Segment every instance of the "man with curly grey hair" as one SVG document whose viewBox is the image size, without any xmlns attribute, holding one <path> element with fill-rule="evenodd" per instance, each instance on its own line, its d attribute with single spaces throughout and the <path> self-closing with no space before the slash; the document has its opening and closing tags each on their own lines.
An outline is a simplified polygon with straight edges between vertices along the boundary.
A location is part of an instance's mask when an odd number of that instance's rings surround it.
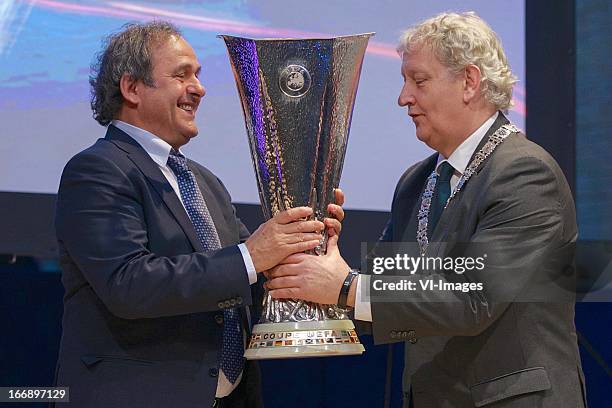
<svg viewBox="0 0 612 408">
<path fill-rule="evenodd" d="M 514 79 L 500 42 L 493 30 L 474 13 L 442 13 L 407 30 L 400 39 L 402 86 L 398 101 L 416 125 L 416 137 L 437 152 L 409 169 L 401 176 L 393 199 L 391 217 L 378 245 L 369 257 L 369 262 L 384 261 L 383 275 L 368 276 L 369 270 L 356 275 L 341 257 L 333 238 L 324 257 L 308 257 L 297 253 L 268 274 L 271 279 L 266 284 L 275 298 L 291 297 L 324 303 L 341 303 L 355 307 L 355 319 L 365 321 L 377 344 L 406 342 L 406 356 L 404 378 L 405 407 L 583 407 L 585 403 L 584 384 L 574 323 L 574 294 L 569 286 L 558 291 L 554 277 L 574 278 L 572 248 L 577 236 L 574 202 L 565 177 L 552 157 L 513 126 L 502 112 L 511 106 Z M 412 270 L 394 262 L 397 256 L 406 254 L 414 261 Z M 424 267 L 439 258 L 452 266 Z M 400 252 L 384 243 L 404 242 Z M 363 288 L 369 288 L 370 299 L 363 298 Z"/>
<path fill-rule="evenodd" d="M 259 227 L 251 236 L 236 215 L 230 197 L 220 180 L 205 167 L 185 158 L 180 148 L 197 135 L 196 111 L 206 92 L 200 80 L 201 67 L 193 49 L 176 28 L 165 21 L 129 25 L 109 38 L 91 75 L 93 117 L 106 128 L 106 136 L 72 158 L 64 169 L 58 195 L 55 221 L 65 288 L 63 327 L 57 370 L 57 385 L 70 387 L 70 405 L 78 407 L 256 407 L 261 405 L 258 370 L 252 362 L 244 362 L 244 342 L 249 330 L 250 306 L 256 304 L 259 273 L 270 268 L 289 255 L 314 248 L 320 242 L 320 231 L 327 226 L 332 234 L 340 229 L 342 208 L 334 204 L 329 209 L 340 220 L 306 221 L 312 210 L 301 206 L 280 213 Z"/>
</svg>

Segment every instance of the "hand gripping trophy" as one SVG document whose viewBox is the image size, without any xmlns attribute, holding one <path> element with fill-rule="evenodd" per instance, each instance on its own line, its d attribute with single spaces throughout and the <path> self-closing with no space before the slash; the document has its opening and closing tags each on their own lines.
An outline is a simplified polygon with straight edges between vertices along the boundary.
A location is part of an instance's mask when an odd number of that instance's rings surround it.
<svg viewBox="0 0 612 408">
<path fill-rule="evenodd" d="M 373 33 L 324 39 L 250 39 L 223 35 L 240 97 L 264 216 L 269 219 L 278 211 L 297 206 L 309 206 L 313 208 L 313 216 L 320 220 L 324 219 L 327 206 L 334 198 L 334 189 L 338 187 L 346 149 L 353 108 L 363 59 L 369 38 Z M 255 325 L 245 355 L 246 359 L 260 359 L 310 357 L 361 354 L 364 350 L 355 332 L 353 323 L 346 316 L 346 311 L 334 305 L 323 305 L 297 300 L 275 300 L 266 292 L 260 324 Z M 313 256 L 325 254 L 327 239 L 325 232 L 321 244 L 314 252 Z"/>
</svg>

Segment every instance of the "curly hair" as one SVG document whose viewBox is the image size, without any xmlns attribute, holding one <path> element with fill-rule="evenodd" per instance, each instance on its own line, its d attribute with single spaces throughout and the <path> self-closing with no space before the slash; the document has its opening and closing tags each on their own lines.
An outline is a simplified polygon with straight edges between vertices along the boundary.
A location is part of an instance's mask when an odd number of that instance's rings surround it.
<svg viewBox="0 0 612 408">
<path fill-rule="evenodd" d="M 424 21 L 406 30 L 402 35 L 397 49 L 400 54 L 417 49 L 425 45 L 431 47 L 438 60 L 452 72 L 458 74 L 469 65 L 474 65 L 479 68 L 482 76 L 481 85 L 485 99 L 499 110 L 506 110 L 512 106 L 512 89 L 517 80 L 510 68 L 500 40 L 490 26 L 472 11 L 459 14 L 446 12 Z"/>
<path fill-rule="evenodd" d="M 112 34 L 106 38 L 103 50 L 97 55 L 96 60 L 92 65 L 89 80 L 91 88 L 91 106 L 94 119 L 103 126 L 107 125 L 113 120 L 120 109 L 124 101 L 120 88 L 121 77 L 125 74 L 129 75 L 133 80 L 142 80 L 146 86 L 155 86 L 152 76 L 153 65 L 152 56 L 154 46 L 173 36 L 182 37 L 180 32 L 173 24 L 163 21 L 153 21 L 141 24 L 135 23 L 129 23 L 123 26 L 120 32 Z"/>
</svg>

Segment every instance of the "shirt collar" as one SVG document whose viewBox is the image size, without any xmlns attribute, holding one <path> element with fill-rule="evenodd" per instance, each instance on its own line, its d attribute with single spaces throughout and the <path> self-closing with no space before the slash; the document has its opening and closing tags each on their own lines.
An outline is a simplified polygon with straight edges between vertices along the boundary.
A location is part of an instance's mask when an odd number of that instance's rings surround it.
<svg viewBox="0 0 612 408">
<path fill-rule="evenodd" d="M 499 114 L 499 112 L 495 112 L 492 116 L 488 118 L 485 122 L 455 149 L 448 159 L 446 159 L 440 154 L 438 154 L 438 161 L 436 165 L 436 172 L 439 172 L 440 164 L 445 161 L 449 162 L 455 170 L 456 173 L 463 174 L 469 164 L 469 160 L 473 155 L 476 149 L 489 129 L 493 125 Z"/>
<path fill-rule="evenodd" d="M 168 143 L 152 133 L 135 126 L 119 120 L 114 120 L 110 123 L 126 133 L 140 144 L 140 146 L 144 149 L 154 162 L 156 162 L 159 166 L 166 167 L 170 151 L 173 148 Z M 182 153 L 180 149 L 178 151 Z"/>
</svg>

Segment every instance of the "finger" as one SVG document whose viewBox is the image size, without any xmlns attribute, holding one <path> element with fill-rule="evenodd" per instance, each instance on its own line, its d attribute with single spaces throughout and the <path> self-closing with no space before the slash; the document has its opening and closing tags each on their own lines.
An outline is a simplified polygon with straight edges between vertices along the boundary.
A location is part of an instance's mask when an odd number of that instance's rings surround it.
<svg viewBox="0 0 612 408">
<path fill-rule="evenodd" d="M 316 240 L 313 240 L 301 242 L 296 243 L 288 245 L 288 247 L 287 248 L 290 254 L 297 254 L 295 253 L 311 250 L 321 244 L 320 239 Z"/>
<path fill-rule="evenodd" d="M 272 298 L 277 299 L 289 299 L 296 298 L 299 296 L 300 292 L 298 288 L 285 288 L 283 289 L 279 289 L 273 290 L 269 292 Z"/>
<path fill-rule="evenodd" d="M 341 222 L 335 219 L 329 218 L 325 218 L 324 221 L 328 231 L 328 234 L 331 236 L 340 234 L 342 226 Z"/>
<path fill-rule="evenodd" d="M 341 221 L 345 218 L 345 213 L 344 209 L 340 205 L 334 204 L 330 204 L 328 207 L 328 212 L 333 215 L 333 217 Z"/>
<path fill-rule="evenodd" d="M 273 217 L 277 223 L 282 224 L 287 224 L 301 219 L 310 216 L 312 213 L 312 208 L 308 207 L 295 207 L 278 213 Z"/>
<path fill-rule="evenodd" d="M 303 261 L 305 257 L 312 256 L 312 255 L 301 253 L 296 253 L 289 256 L 280 262 L 281 265 L 296 264 L 297 264 Z"/>
<path fill-rule="evenodd" d="M 338 251 L 338 247 L 337 245 L 339 237 L 338 235 L 334 235 L 329 238 L 327 244 L 327 252 L 328 254 L 332 252 L 333 251 Z"/>
<path fill-rule="evenodd" d="M 294 276 L 299 272 L 298 269 L 295 264 L 286 264 L 288 265 L 284 265 L 280 266 L 269 272 L 269 279 L 272 280 L 282 277 L 289 276 Z"/>
<path fill-rule="evenodd" d="M 335 218 L 341 221 L 344 219 L 345 215 L 344 210 L 341 206 L 334 204 L 329 204 L 327 208 L 328 213 L 334 217 L 332 218 Z"/>
<path fill-rule="evenodd" d="M 281 231 L 286 234 L 298 233 L 299 232 L 303 233 L 314 232 L 321 232 L 326 227 L 321 221 L 315 220 L 310 220 L 308 221 L 301 221 L 293 222 L 283 225 L 280 230 Z"/>
<path fill-rule="evenodd" d="M 282 265 L 278 265 L 266 271 L 264 271 L 264 276 L 265 276 L 267 280 L 272 279 L 273 279 L 275 275 L 279 273 L 278 270 L 281 266 Z"/>
<path fill-rule="evenodd" d="M 278 277 L 266 282 L 266 287 L 268 290 L 272 290 L 290 288 L 298 288 L 300 283 L 299 277 L 293 276 L 284 276 L 282 277 Z"/>
<path fill-rule="evenodd" d="M 337 189 L 334 189 L 335 199 L 335 203 L 340 206 L 344 205 L 345 200 L 345 196 L 343 191 L 339 188 L 335 188 Z"/>
<path fill-rule="evenodd" d="M 319 233 L 294 233 L 296 234 L 292 234 L 288 235 L 288 241 L 291 243 L 296 243 L 300 242 L 316 240 L 320 241 L 322 239 L 322 235 Z"/>
</svg>

